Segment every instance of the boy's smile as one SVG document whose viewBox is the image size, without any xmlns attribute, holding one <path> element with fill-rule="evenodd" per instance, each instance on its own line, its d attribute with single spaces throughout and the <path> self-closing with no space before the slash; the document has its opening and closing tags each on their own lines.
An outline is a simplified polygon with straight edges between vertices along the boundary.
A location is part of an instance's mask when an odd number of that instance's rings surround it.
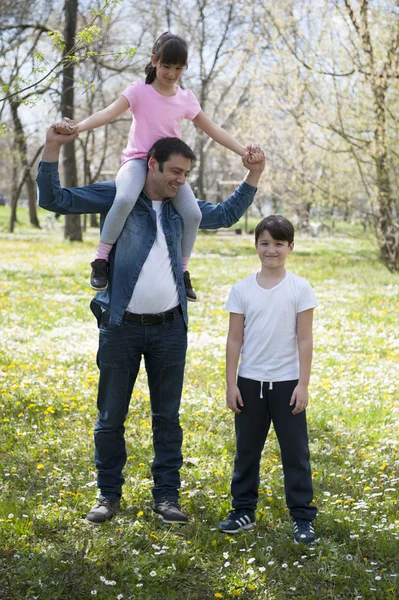
<svg viewBox="0 0 399 600">
<path fill-rule="evenodd" d="M 260 235 L 255 246 L 257 251 L 258 256 L 262 264 L 262 266 L 268 269 L 275 269 L 284 266 L 286 258 L 292 251 L 294 247 L 294 241 L 290 244 L 286 241 L 274 239 L 269 232 L 270 231 L 265 230 Z"/>
</svg>

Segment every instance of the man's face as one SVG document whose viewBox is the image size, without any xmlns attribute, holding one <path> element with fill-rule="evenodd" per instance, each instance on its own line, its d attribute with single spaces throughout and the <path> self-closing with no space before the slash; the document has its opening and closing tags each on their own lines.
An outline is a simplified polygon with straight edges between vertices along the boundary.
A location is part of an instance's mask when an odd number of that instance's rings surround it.
<svg viewBox="0 0 399 600">
<path fill-rule="evenodd" d="M 160 169 L 160 165 L 155 159 L 151 158 L 149 162 L 149 172 L 152 182 L 153 191 L 161 198 L 174 198 L 176 195 L 179 188 L 185 183 L 191 167 L 191 161 L 190 159 L 178 154 L 172 154 L 166 162 L 162 166 L 162 172 Z"/>
</svg>

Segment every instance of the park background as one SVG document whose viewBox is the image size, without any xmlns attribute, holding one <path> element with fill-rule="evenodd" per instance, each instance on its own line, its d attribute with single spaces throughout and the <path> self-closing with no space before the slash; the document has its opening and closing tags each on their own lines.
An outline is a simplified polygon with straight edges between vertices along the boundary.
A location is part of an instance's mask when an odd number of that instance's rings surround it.
<svg viewBox="0 0 399 600">
<path fill-rule="evenodd" d="M 234 2 L 213 0 L 92 2 L 4 1 L 0 9 L 0 191 L 7 205 L 0 205 L 1 282 L 0 295 L 0 401 L 1 407 L 0 600 L 110 599 L 171 600 L 242 597 L 246 599 L 399 598 L 399 537 L 398 488 L 399 279 L 398 166 L 399 8 L 394 0 L 315 0 Z M 36 207 L 35 176 L 47 126 L 62 114 L 79 120 L 113 101 L 128 83 L 141 78 L 155 37 L 167 29 L 184 36 L 189 44 L 189 67 L 181 83 L 195 92 L 205 112 L 244 143 L 259 142 L 267 153 L 267 167 L 250 213 L 228 233 L 200 234 L 190 266 L 201 302 L 190 307 L 189 347 L 182 413 L 185 435 L 182 504 L 193 520 L 187 528 L 162 529 L 151 511 L 151 428 L 148 394 L 143 370 L 135 389 L 127 424 L 128 455 L 123 511 L 111 522 L 95 530 L 83 519 L 95 496 L 92 431 L 96 415 L 96 326 L 89 310 L 88 267 L 99 235 L 96 217 L 56 219 Z M 309 548 L 292 545 L 292 526 L 285 509 L 282 475 L 275 436 L 270 437 L 263 457 L 257 530 L 235 537 L 220 535 L 215 526 L 230 508 L 229 488 L 234 450 L 233 420 L 224 403 L 224 350 L 227 322 L 224 306 L 231 284 L 258 268 L 250 231 L 262 215 L 275 211 L 293 219 L 297 227 L 296 249 L 287 266 L 312 283 L 320 304 L 315 317 L 315 351 L 309 420 L 316 502 L 320 510 L 316 524 L 318 543 Z M 125 114 L 115 123 L 84 135 L 65 148 L 60 165 L 63 185 L 81 185 L 114 177 L 131 119 Z M 245 173 L 238 157 L 209 141 L 188 122 L 183 135 L 199 157 L 190 182 L 198 196 L 216 203 L 226 197 Z"/>
</svg>

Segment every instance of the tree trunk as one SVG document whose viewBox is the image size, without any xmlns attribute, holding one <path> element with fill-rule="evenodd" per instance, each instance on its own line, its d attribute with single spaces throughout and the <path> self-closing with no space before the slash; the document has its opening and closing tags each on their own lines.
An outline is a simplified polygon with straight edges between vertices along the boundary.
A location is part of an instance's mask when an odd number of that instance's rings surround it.
<svg viewBox="0 0 399 600">
<path fill-rule="evenodd" d="M 69 61 L 63 68 L 61 111 L 63 117 L 74 118 L 74 61 Z M 75 42 L 77 20 L 78 0 L 65 0 L 64 10 L 65 16 L 65 26 L 64 33 L 65 45 L 64 56 L 73 48 Z M 75 141 L 63 145 L 63 174 L 66 187 L 77 187 L 77 174 L 75 150 Z M 82 241 L 82 232 L 80 215 L 66 215 L 65 222 L 64 237 L 72 241 Z"/>
<path fill-rule="evenodd" d="M 25 178 L 25 182 L 27 187 L 28 200 L 30 223 L 35 227 L 40 228 L 40 224 L 37 215 L 36 207 L 37 203 L 37 191 L 30 170 L 27 157 L 27 146 L 26 137 L 24 132 L 22 123 L 19 117 L 18 110 L 21 102 L 10 99 L 10 105 L 14 128 L 15 141 L 15 145 L 18 150 L 21 164 L 24 170 L 22 177 Z M 13 231 L 16 218 L 16 209 L 19 198 L 18 189 L 21 188 L 17 185 L 13 191 L 12 206 L 12 214 L 10 222 L 10 231 Z M 14 181 L 17 184 L 17 180 Z"/>
<path fill-rule="evenodd" d="M 204 149 L 205 143 L 205 137 L 203 132 L 199 132 L 197 139 L 197 149 L 196 151 L 198 162 L 197 176 L 194 185 L 194 193 L 199 199 L 206 200 L 207 198 L 205 182 L 205 153 Z"/>
<path fill-rule="evenodd" d="M 11 205 L 11 209 L 9 230 L 12 234 L 14 231 L 15 224 L 17 221 L 17 212 L 18 194 L 18 190 L 17 177 L 18 173 L 17 160 L 14 153 L 13 160 L 13 171 L 12 184 Z"/>
<path fill-rule="evenodd" d="M 37 205 L 37 190 L 36 185 L 33 179 L 29 170 L 26 176 L 26 183 L 28 195 L 28 201 L 30 224 L 36 228 L 40 228 L 40 224 L 37 215 L 36 207 Z"/>
<path fill-rule="evenodd" d="M 90 227 L 97 228 L 99 228 L 99 222 L 96 214 L 90 214 Z"/>
<path fill-rule="evenodd" d="M 376 157 L 375 161 L 377 176 L 378 200 L 378 213 L 375 217 L 375 227 L 379 244 L 381 259 L 390 271 L 399 271 L 399 223 L 394 217 L 394 206 L 386 152 Z"/>
<path fill-rule="evenodd" d="M 378 205 L 378 213 L 375 217 L 374 223 L 380 250 L 381 259 L 390 271 L 399 271 L 399 224 L 394 217 L 394 210 L 395 204 L 393 196 L 388 163 L 388 152 L 386 136 L 386 100 L 384 89 L 375 84 L 374 89 L 375 123 L 375 154 L 374 159 L 376 170 L 376 178 Z"/>
</svg>

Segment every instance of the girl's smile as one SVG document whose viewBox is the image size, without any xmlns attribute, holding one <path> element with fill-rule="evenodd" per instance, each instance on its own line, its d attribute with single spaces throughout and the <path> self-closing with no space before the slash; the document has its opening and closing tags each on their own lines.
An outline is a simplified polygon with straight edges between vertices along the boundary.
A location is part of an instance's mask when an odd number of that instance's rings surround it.
<svg viewBox="0 0 399 600">
<path fill-rule="evenodd" d="M 156 68 L 156 77 L 155 81 L 162 86 L 164 86 L 167 88 L 172 86 L 178 82 L 182 74 L 185 69 L 185 65 L 175 64 L 164 64 L 159 61 L 156 61 L 153 56 L 152 59 L 153 64 Z"/>
</svg>

